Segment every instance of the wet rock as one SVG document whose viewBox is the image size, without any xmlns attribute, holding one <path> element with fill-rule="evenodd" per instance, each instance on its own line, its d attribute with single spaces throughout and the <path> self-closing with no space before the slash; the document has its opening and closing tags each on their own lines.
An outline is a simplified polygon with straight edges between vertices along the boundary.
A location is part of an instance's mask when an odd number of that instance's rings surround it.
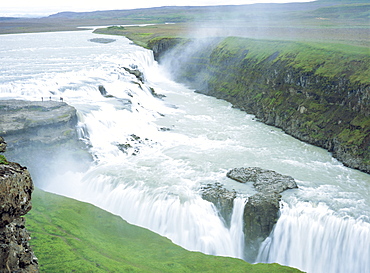
<svg viewBox="0 0 370 273">
<path fill-rule="evenodd" d="M 278 219 L 279 209 L 279 203 L 281 199 L 280 195 L 276 193 L 257 193 L 249 198 L 244 208 L 243 217 L 244 226 L 243 228 L 245 236 L 245 259 L 250 262 L 254 262 L 258 254 L 259 247 L 262 242 L 269 236 L 272 230 Z"/>
<path fill-rule="evenodd" d="M 280 193 L 287 189 L 297 188 L 296 183 L 292 177 L 283 175 L 276 172 L 255 167 L 237 168 L 230 170 L 227 174 L 228 177 L 242 183 L 246 183 L 251 182 L 258 192 L 252 196 L 248 197 L 247 201 L 244 207 L 243 216 L 243 228 L 245 239 L 245 248 L 244 259 L 249 262 L 254 262 L 257 256 L 260 244 L 268 237 L 277 221 L 279 213 L 279 203 L 281 199 Z M 224 220 L 226 225 L 230 226 L 234 200 L 238 194 L 235 190 L 231 191 L 226 189 L 219 183 L 205 185 L 201 189 L 202 198 L 213 203 L 216 207 Z"/>
<path fill-rule="evenodd" d="M 154 97 L 161 99 L 167 96 L 165 95 L 156 93 L 154 89 L 155 88 L 149 87 L 149 89 L 151 93 L 153 96 Z"/>
<path fill-rule="evenodd" d="M 130 155 L 135 155 L 139 154 L 142 147 L 144 146 L 149 147 L 147 146 L 151 147 L 157 143 L 147 138 L 142 138 L 139 136 L 135 134 L 130 134 L 132 135 L 129 135 L 126 142 L 124 143 L 117 143 L 116 145 L 119 150 L 125 154 Z"/>
<path fill-rule="evenodd" d="M 274 171 L 269 170 L 265 170 L 257 167 L 249 167 L 247 168 L 236 168 L 231 170 L 227 173 L 227 177 L 242 183 L 252 182 L 256 190 L 263 193 L 280 193 L 287 189 L 297 188 L 297 184 L 292 177 L 280 174 Z"/>
<path fill-rule="evenodd" d="M 236 196 L 236 191 L 230 191 L 226 189 L 219 183 L 213 184 L 207 184 L 201 188 L 202 197 L 203 199 L 213 203 L 219 211 L 220 215 L 224 220 L 225 224 L 230 227 L 231 220 L 233 208 L 233 203 Z"/>
<path fill-rule="evenodd" d="M 245 242 L 246 252 L 246 259 L 251 262 L 255 259 L 258 253 L 259 246 L 264 239 L 268 237 L 278 219 L 279 207 L 279 203 L 281 199 L 280 193 L 288 189 L 297 188 L 297 185 L 293 178 L 289 176 L 283 175 L 271 170 L 267 170 L 256 167 L 249 167 L 245 168 L 234 168 L 227 173 L 227 177 L 242 183 L 253 183 L 254 188 L 259 192 L 249 198 L 245 206 L 243 215 L 244 223 Z"/>
<path fill-rule="evenodd" d="M 98 88 L 98 89 L 102 96 L 104 96 L 108 95 L 108 94 L 104 86 L 103 85 L 99 85 Z"/>
<path fill-rule="evenodd" d="M 132 69 L 125 67 L 123 68 L 129 73 L 135 76 L 139 81 L 143 83 L 145 79 L 144 80 L 144 76 L 142 72 L 137 69 Z"/>
</svg>

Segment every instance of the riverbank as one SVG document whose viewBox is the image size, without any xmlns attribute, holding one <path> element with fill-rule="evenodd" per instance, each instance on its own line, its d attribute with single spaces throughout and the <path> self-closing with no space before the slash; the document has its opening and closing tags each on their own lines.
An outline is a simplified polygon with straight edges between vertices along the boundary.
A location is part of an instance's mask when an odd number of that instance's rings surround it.
<svg viewBox="0 0 370 273">
<path fill-rule="evenodd" d="M 149 41 L 148 46 L 154 49 L 155 55 L 169 67 L 178 81 L 184 82 L 201 93 L 229 101 L 236 107 L 256 116 L 262 122 L 282 129 L 287 133 L 301 140 L 326 149 L 347 166 L 370 173 L 370 70 L 368 66 L 370 62 L 370 54 L 364 49 L 339 45 L 248 39 L 236 37 L 229 37 L 215 40 L 189 42 L 184 40 L 176 46 L 166 38 Z"/>
</svg>

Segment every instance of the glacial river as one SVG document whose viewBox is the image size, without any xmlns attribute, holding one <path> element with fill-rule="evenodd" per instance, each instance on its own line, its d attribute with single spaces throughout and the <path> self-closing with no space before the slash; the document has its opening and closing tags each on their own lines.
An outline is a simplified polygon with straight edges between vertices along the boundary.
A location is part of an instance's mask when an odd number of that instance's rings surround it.
<svg viewBox="0 0 370 273">
<path fill-rule="evenodd" d="M 89 202 L 121 216 L 130 223 L 145 227 L 169 238 L 186 249 L 200 251 L 209 254 L 243 258 L 242 207 L 247 197 L 254 193 L 251 187 L 229 180 L 225 175 L 230 168 L 255 166 L 276 171 L 295 178 L 299 188 L 283 193 L 281 215 L 272 234 L 263 242 L 256 262 L 274 262 L 295 267 L 311 273 L 370 272 L 370 176 L 343 166 L 326 151 L 299 141 L 272 127 L 267 126 L 255 120 L 253 116 L 233 108 L 229 103 L 196 93 L 184 86 L 171 80 L 170 73 L 154 61 L 152 52 L 134 45 L 126 38 L 92 34 L 91 31 L 0 35 L 0 99 L 40 100 L 42 98 L 62 99 L 77 109 L 79 118 L 78 131 L 82 139 L 89 145 L 94 161 L 86 172 L 68 171 L 62 174 L 56 174 L 44 181 L 35 181 L 36 185 L 45 190 Z M 225 187 L 239 191 L 240 195 L 235 201 L 231 227 L 225 227 L 212 204 L 200 198 L 199 189 L 202 184 L 221 182 Z M 142 84 L 122 67 L 136 68 L 144 73 L 145 80 Z M 109 44 L 93 43 L 90 39 L 99 37 L 117 39 Z M 111 97 L 103 97 L 98 90 L 99 85 L 103 85 Z M 163 99 L 152 97 L 151 88 L 158 94 L 166 95 Z"/>
</svg>

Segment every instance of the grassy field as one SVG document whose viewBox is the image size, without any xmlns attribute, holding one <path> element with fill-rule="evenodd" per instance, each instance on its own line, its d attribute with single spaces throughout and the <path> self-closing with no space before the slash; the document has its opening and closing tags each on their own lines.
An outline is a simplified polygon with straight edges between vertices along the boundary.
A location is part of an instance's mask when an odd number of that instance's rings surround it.
<svg viewBox="0 0 370 273">
<path fill-rule="evenodd" d="M 35 253 L 38 258 L 41 272 L 179 272 L 301 272 L 297 270 L 275 264 L 260 264 L 252 265 L 238 259 L 206 255 L 198 252 L 191 252 L 173 244 L 170 240 L 145 229 L 131 225 L 122 219 L 92 205 L 49 193 L 36 189 L 32 197 L 33 208 L 26 216 L 26 222 L 27 228 L 31 233 L 32 238 L 30 242 Z"/>
<path fill-rule="evenodd" d="M 91 26 L 139 24 L 160 24 L 155 26 L 126 28 L 121 34 L 130 33 L 137 40 L 148 40 L 154 37 L 166 35 L 168 36 L 177 35 L 188 37 L 221 36 L 235 36 L 259 39 L 265 39 L 339 43 L 366 47 L 370 47 L 370 37 L 369 33 L 370 21 L 370 4 L 365 0 L 347 0 L 343 1 L 331 0 L 319 0 L 314 2 L 302 3 L 270 4 L 261 4 L 234 6 L 193 7 L 161 7 L 148 9 L 83 12 L 78 13 L 66 12 L 53 15 L 45 18 L 29 19 L 0 18 L 0 34 L 13 33 L 49 31 L 76 30 L 78 26 Z"/>
<path fill-rule="evenodd" d="M 326 39 L 328 32 L 320 32 L 320 35 L 314 35 L 309 29 L 305 35 L 310 38 L 304 39 L 301 37 L 296 37 L 292 40 L 282 34 L 276 40 L 268 39 L 268 35 L 258 39 L 245 39 L 247 35 L 236 35 L 227 39 L 227 50 L 234 51 L 234 54 L 241 54 L 247 47 L 249 51 L 248 58 L 255 58 L 263 60 L 276 52 L 279 52 L 280 59 L 285 59 L 290 62 L 292 66 L 307 71 L 315 71 L 316 75 L 332 78 L 345 75 L 353 82 L 359 82 L 365 84 L 369 84 L 370 74 L 370 48 L 366 39 L 370 39 L 370 35 L 365 35 L 358 39 L 347 36 L 344 40 L 344 37 L 337 28 L 338 39 L 331 37 L 331 40 Z M 103 29 L 97 29 L 95 33 L 101 33 L 126 36 L 140 46 L 147 47 L 149 42 L 154 39 L 166 37 L 193 38 L 197 35 L 189 25 L 185 24 L 168 24 L 164 25 L 160 25 L 137 27 L 110 27 Z M 218 32 L 213 28 L 203 27 L 199 32 L 206 33 L 201 37 L 218 37 L 227 36 L 225 29 Z M 341 30 L 347 34 L 347 29 Z M 314 69 L 319 66 L 321 69 Z"/>
</svg>

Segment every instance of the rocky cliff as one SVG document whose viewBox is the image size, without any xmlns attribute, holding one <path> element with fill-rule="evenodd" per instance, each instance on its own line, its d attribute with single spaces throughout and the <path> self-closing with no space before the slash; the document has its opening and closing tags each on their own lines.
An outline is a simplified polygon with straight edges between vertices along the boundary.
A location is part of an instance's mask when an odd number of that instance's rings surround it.
<svg viewBox="0 0 370 273">
<path fill-rule="evenodd" d="M 13 150 L 31 143 L 41 143 L 50 145 L 69 141 L 71 138 L 76 136 L 76 132 L 75 128 L 77 120 L 76 110 L 72 107 L 65 103 L 56 101 L 33 101 L 11 100 L 0 100 L 0 134 L 7 139 L 8 145 L 8 150 Z"/>
<path fill-rule="evenodd" d="M 79 169 L 90 157 L 86 150 L 85 144 L 80 141 L 78 137 L 76 128 L 77 124 L 77 118 L 76 109 L 63 102 L 47 100 L 41 101 L 0 100 L 0 133 L 6 140 L 8 144 L 8 148 L 5 156 L 11 160 L 16 161 L 28 167 L 35 181 L 39 181 L 47 176 L 48 172 L 55 172 L 53 164 L 57 164 L 59 170 L 63 169 L 63 166 L 74 160 L 75 164 L 69 164 Z"/>
<path fill-rule="evenodd" d="M 27 169 L 16 163 L 8 162 L 3 156 L 0 165 L 0 272 L 38 272 L 38 261 L 29 245 L 30 235 L 25 226 L 25 220 L 22 216 L 26 214 L 32 208 L 31 201 L 31 196 L 33 189 L 33 183 L 30 175 Z M 6 144 L 1 136 L 0 139 L 0 152 L 5 152 Z"/>
<path fill-rule="evenodd" d="M 281 128 L 289 134 L 299 139 L 326 149 L 347 166 L 370 173 L 370 67 L 370 55 L 360 48 L 342 47 L 338 45 L 308 44 L 294 42 L 272 41 L 264 41 L 232 37 L 205 42 L 182 43 L 176 48 L 166 40 L 156 39 L 157 46 L 151 45 L 157 56 L 161 56 L 161 61 L 170 68 L 178 80 L 186 83 L 199 92 L 229 101 L 236 107 L 255 115 L 261 122 Z"/>
<path fill-rule="evenodd" d="M 229 171 L 226 176 L 241 183 L 252 183 L 257 193 L 247 198 L 244 208 L 243 215 L 243 229 L 245 241 L 245 248 L 244 259 L 249 262 L 254 262 L 257 256 L 260 244 L 268 237 L 277 221 L 279 214 L 281 195 L 284 190 L 297 188 L 297 184 L 292 177 L 283 175 L 270 170 L 266 170 L 256 167 L 250 167 L 246 168 L 236 168 Z M 213 203 L 216 207 L 228 226 L 230 226 L 230 221 L 233 209 L 233 204 L 234 200 L 237 196 L 237 192 L 225 189 L 220 183 L 205 185 L 201 190 L 202 194 L 202 198 Z"/>
</svg>

